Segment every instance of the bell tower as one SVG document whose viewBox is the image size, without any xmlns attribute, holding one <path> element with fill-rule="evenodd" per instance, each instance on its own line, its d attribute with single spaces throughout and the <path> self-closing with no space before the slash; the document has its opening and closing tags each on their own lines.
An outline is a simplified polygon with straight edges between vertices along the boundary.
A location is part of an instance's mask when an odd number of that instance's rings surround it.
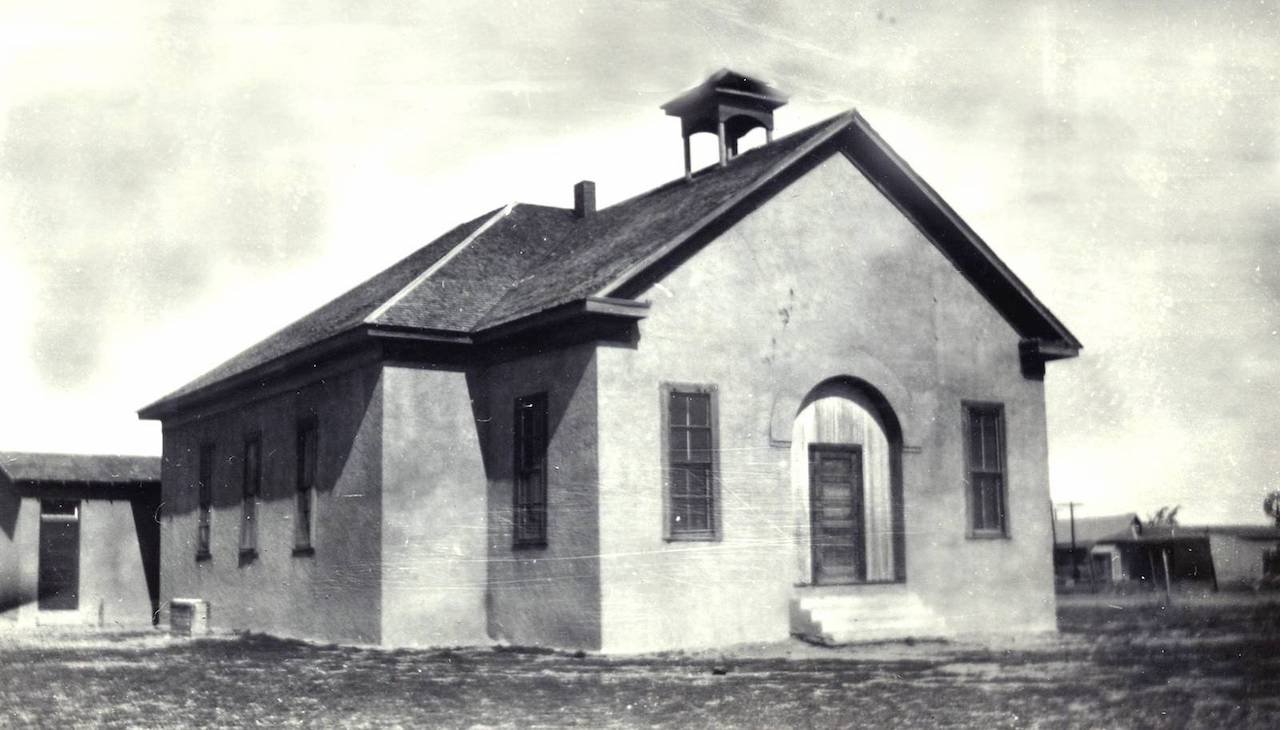
<svg viewBox="0 0 1280 730">
<path fill-rule="evenodd" d="M 773 111 L 787 102 L 787 96 L 764 82 L 728 69 L 720 69 L 703 82 L 660 107 L 669 115 L 681 119 L 686 179 L 691 179 L 690 136 L 696 133 L 705 132 L 716 134 L 719 141 L 719 164 L 724 167 L 738 152 L 738 140 L 756 127 L 764 127 L 767 141 L 772 141 Z"/>
</svg>

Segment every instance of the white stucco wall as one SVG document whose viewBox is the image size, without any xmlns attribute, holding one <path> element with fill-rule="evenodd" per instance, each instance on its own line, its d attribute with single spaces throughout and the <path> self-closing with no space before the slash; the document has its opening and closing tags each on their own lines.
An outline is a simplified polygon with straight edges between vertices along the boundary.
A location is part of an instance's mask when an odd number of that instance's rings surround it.
<svg viewBox="0 0 1280 730">
<path fill-rule="evenodd" d="M 653 303 L 636 347 L 602 347 L 599 351 L 601 534 L 604 648 L 619 651 L 695 647 L 786 638 L 795 571 L 807 546 L 798 544 L 791 488 L 790 431 L 796 412 L 775 414 L 779 403 L 796 403 L 827 378 L 848 376 L 866 381 L 889 400 L 903 428 L 907 587 L 958 631 L 1050 630 L 1055 626 L 1043 384 L 1021 374 L 1017 333 L 929 241 L 844 158 L 835 155 L 691 257 L 642 297 Z M 663 541 L 660 387 L 665 381 L 714 385 L 719 389 L 722 539 L 701 543 Z M 1004 403 L 1007 438 L 1008 538 L 976 540 L 967 537 L 962 411 L 964 399 Z"/>
</svg>

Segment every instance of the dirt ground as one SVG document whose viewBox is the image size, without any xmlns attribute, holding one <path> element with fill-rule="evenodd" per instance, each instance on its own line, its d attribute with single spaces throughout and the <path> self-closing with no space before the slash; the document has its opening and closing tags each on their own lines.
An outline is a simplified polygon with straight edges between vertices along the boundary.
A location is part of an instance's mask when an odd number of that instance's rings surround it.
<svg viewBox="0 0 1280 730">
<path fill-rule="evenodd" d="M 52 632 L 0 634 L 0 723 L 22 727 L 112 726 L 129 727 L 247 726 L 440 727 L 788 727 L 1272 728 L 1280 726 L 1280 601 L 1250 599 L 1214 599 L 1164 608 L 1149 601 L 1086 598 L 1059 605 L 1060 635 L 1021 640 L 883 644 L 830 649 L 798 643 L 741 647 L 729 652 L 614 658 L 504 649 L 419 651 L 322 646 L 258 636 L 181 640 L 154 633 L 117 634 Z"/>
</svg>

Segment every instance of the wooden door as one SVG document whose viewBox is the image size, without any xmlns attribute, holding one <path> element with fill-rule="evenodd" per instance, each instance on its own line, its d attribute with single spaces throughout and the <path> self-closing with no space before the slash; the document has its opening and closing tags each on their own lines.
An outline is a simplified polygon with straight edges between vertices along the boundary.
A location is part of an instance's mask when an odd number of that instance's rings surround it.
<svg viewBox="0 0 1280 730">
<path fill-rule="evenodd" d="M 38 590 L 38 605 L 41 610 L 76 610 L 78 606 L 80 527 L 79 520 L 79 501 L 68 501 L 43 500 L 41 507 L 41 518 L 39 538 Z"/>
<path fill-rule="evenodd" d="M 811 539 L 813 582 L 817 584 L 835 584 L 860 582 L 866 579 L 865 550 L 863 543 L 863 486 L 861 448 L 857 446 L 812 445 L 810 449 L 810 473 Z"/>
</svg>

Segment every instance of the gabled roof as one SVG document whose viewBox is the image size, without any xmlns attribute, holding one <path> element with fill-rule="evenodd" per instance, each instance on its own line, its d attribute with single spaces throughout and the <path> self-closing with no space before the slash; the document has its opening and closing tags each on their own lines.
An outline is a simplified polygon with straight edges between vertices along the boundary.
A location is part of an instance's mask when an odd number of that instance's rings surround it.
<svg viewBox="0 0 1280 730">
<path fill-rule="evenodd" d="M 1125 514 L 1090 517 L 1078 517 L 1074 519 L 1075 542 L 1078 548 L 1087 548 L 1097 541 L 1119 534 L 1127 534 L 1132 521 L 1139 518 L 1135 512 Z M 1055 546 L 1061 548 L 1070 548 L 1072 541 L 1072 527 L 1071 520 L 1058 517 L 1054 521 L 1055 537 Z"/>
<path fill-rule="evenodd" d="M 572 210 L 517 203 L 464 223 L 384 271 L 141 411 L 143 418 L 162 417 L 234 383 L 244 385 L 268 377 L 283 359 L 301 351 L 316 354 L 321 347 L 352 337 L 412 333 L 464 345 L 495 339 L 519 324 L 554 312 L 595 311 L 635 319 L 643 316 L 643 306 L 631 300 L 650 276 L 689 248 L 704 244 L 725 226 L 754 209 L 821 160 L 842 152 L 909 216 L 1038 351 L 1044 359 L 1073 356 L 1081 345 L 944 202 L 885 144 L 856 112 L 849 111 L 741 154 L 725 166 L 713 166 L 587 216 L 577 217 Z"/>
<path fill-rule="evenodd" d="M 160 457 L 14 452 L 0 452 L 0 470 L 10 481 L 38 484 L 69 483 L 116 484 L 159 483 L 161 476 L 161 461 Z"/>
</svg>

